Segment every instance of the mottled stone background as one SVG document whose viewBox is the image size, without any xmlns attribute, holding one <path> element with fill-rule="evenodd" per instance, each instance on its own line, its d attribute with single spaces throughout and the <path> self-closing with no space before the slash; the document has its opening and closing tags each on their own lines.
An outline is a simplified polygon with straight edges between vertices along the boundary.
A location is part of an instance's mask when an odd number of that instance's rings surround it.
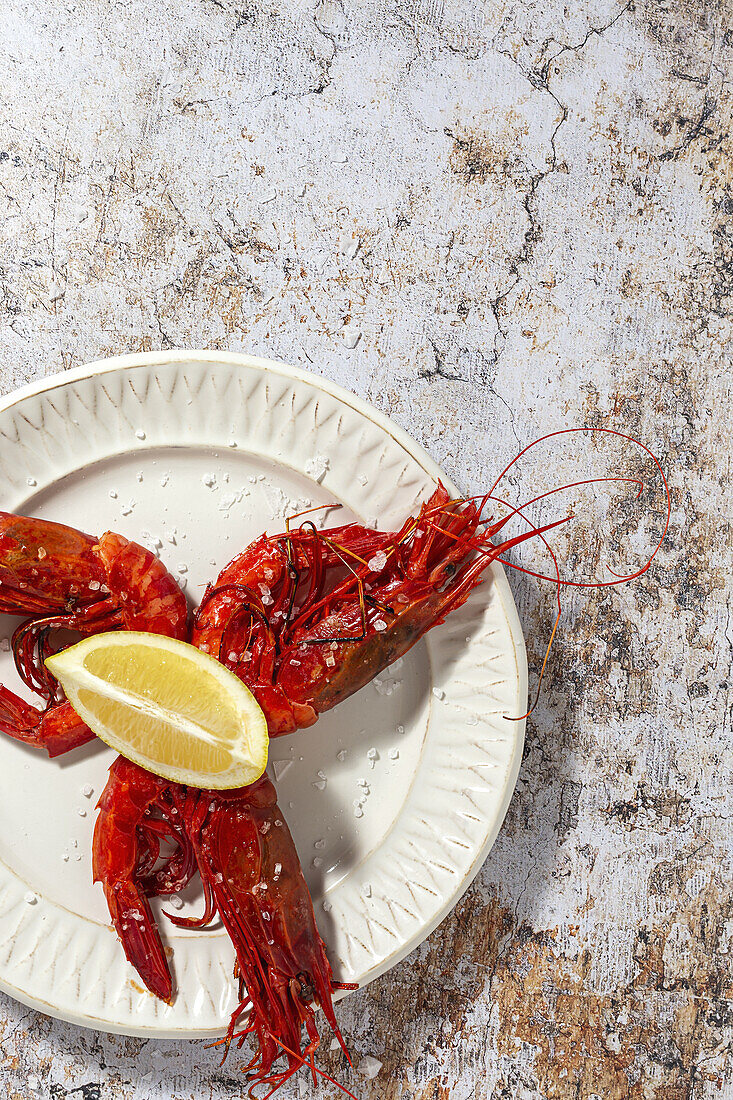
<svg viewBox="0 0 733 1100">
<path fill-rule="evenodd" d="M 175 346 L 241 349 L 287 360 L 334 379 L 368 399 L 412 433 L 468 492 L 484 487 L 519 447 L 546 431 L 589 424 L 635 433 L 656 450 L 669 474 L 674 501 L 669 537 L 649 573 L 627 587 L 571 594 L 539 705 L 530 724 L 521 778 L 500 838 L 481 873 L 453 914 L 406 962 L 340 1007 L 356 1060 L 370 1054 L 384 1063 L 377 1078 L 348 1077 L 360 1098 L 721 1100 L 732 1096 L 730 954 L 729 652 L 730 370 L 732 291 L 731 32 L 723 0 L 324 0 L 4 0 L 0 17 L 1 390 L 107 354 Z M 242 1097 L 235 1057 L 223 1068 L 198 1044 L 146 1041 L 93 1033 L 53 1021 L 1 997 L 2 1095 L 90 1100 Z M 573 575 L 609 576 L 605 566 L 632 567 L 660 529 L 659 486 L 635 506 L 587 500 L 560 551 Z M 641 453 L 608 442 L 573 452 L 548 446 L 521 479 L 521 492 L 605 470 L 651 472 Z M 512 576 L 535 674 L 553 621 L 553 589 L 518 573 Z M 283 1099 L 311 1095 L 307 1079 L 283 1089 Z M 326 1051 L 324 1065 L 347 1080 L 342 1060 Z"/>
</svg>

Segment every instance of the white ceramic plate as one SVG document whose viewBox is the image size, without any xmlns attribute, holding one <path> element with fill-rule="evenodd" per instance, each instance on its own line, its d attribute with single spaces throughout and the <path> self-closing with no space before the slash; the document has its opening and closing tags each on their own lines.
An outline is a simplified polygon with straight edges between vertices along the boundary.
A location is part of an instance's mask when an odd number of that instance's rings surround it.
<svg viewBox="0 0 733 1100">
<path fill-rule="evenodd" d="M 193 603 L 225 563 L 264 529 L 283 530 L 282 510 L 289 502 L 342 503 L 331 524 L 355 517 L 395 528 L 431 491 L 441 472 L 420 447 L 390 421 L 342 388 L 282 364 L 235 354 L 173 352 L 108 359 L 33 385 L 0 401 L 0 509 L 59 520 L 97 535 L 110 528 L 139 541 L 161 540 L 161 554 L 172 573 L 180 567 Z M 320 719 L 315 727 L 272 742 L 271 767 L 314 899 L 317 918 L 337 977 L 364 985 L 406 956 L 447 914 L 481 866 L 503 820 L 521 760 L 523 724 L 503 719 L 526 710 L 526 663 L 522 634 L 504 571 L 496 565 L 491 576 L 449 620 L 412 649 L 401 666 Z M 92 884 L 90 855 L 94 806 L 114 754 L 99 742 L 56 760 L 0 736 L 0 988 L 34 1008 L 82 1025 L 129 1034 L 197 1037 L 221 1033 L 236 1002 L 232 947 L 220 927 L 198 932 L 177 930 L 160 918 L 178 988 L 173 1006 L 165 1006 L 146 991 L 125 959 L 108 920 L 101 888 Z M 0 680 L 18 686 L 9 653 L 0 651 Z M 198 912 L 201 899 L 191 890 L 184 911 Z M 16 620 L 2 619 L 0 638 L 9 638 Z M 360 817 L 353 803 L 364 794 L 359 779 L 369 782 Z"/>
</svg>

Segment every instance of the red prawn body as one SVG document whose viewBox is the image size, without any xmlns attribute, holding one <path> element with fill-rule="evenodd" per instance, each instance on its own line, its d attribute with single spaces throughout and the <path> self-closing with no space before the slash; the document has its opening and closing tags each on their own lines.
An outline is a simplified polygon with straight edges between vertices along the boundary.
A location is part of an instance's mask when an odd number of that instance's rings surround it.
<svg viewBox="0 0 733 1100">
<path fill-rule="evenodd" d="M 98 803 L 98 813 L 93 836 L 93 881 L 102 883 L 111 918 L 126 955 L 152 993 L 167 1002 L 172 1000 L 172 979 L 158 929 L 149 904 L 148 895 L 170 893 L 184 886 L 195 871 L 192 850 L 186 839 L 185 832 L 173 824 L 167 782 L 119 756 L 110 768 L 109 777 Z M 163 871 L 152 872 L 160 853 L 160 836 L 176 841 L 178 853 L 169 858 Z"/>
<path fill-rule="evenodd" d="M 257 1051 L 248 1068 L 254 1084 L 265 1082 L 277 1085 L 311 1058 L 320 1043 L 314 1010 L 319 1006 L 342 1046 L 343 1041 L 334 1016 L 332 997 L 334 990 L 350 987 L 334 981 L 292 837 L 277 804 L 274 786 L 266 776 L 244 789 L 225 791 L 200 790 L 169 783 L 119 756 L 111 767 L 108 781 L 99 803 L 93 843 L 94 878 L 104 886 L 110 914 L 127 957 L 152 993 L 170 1002 L 173 982 L 147 897 L 172 893 L 185 885 L 198 868 L 206 899 L 204 916 L 194 920 L 167 914 L 177 926 L 202 928 L 218 913 L 235 948 L 241 999 L 231 1018 L 228 1039 L 254 1034 Z M 177 850 L 156 868 L 161 837 L 174 842 Z M 289 1069 L 274 1073 L 272 1064 L 285 1051 Z M 248 1016 L 243 1033 L 235 1028 L 245 1012 Z M 308 1039 L 303 1049 L 303 1028 Z"/>
<path fill-rule="evenodd" d="M 14 633 L 12 644 L 16 666 L 25 684 L 46 702 L 42 709 L 29 704 L 5 686 L 0 684 L 0 730 L 19 740 L 45 748 L 51 758 L 93 739 L 94 735 L 76 715 L 43 663 L 52 651 L 49 638 L 52 631 L 63 628 L 87 635 L 122 628 L 163 634 L 184 640 L 188 633 L 188 611 L 185 596 L 160 561 L 149 550 L 111 531 L 97 539 L 59 523 L 0 512 L 0 612 L 29 616 Z"/>
<path fill-rule="evenodd" d="M 505 520 L 480 530 L 483 501 L 453 501 L 441 484 L 415 517 L 410 517 L 397 533 L 378 532 L 357 526 L 319 531 L 312 528 L 273 537 L 263 536 L 221 573 L 215 585 L 207 592 L 194 621 L 192 641 L 218 656 L 253 692 L 266 716 L 271 737 L 313 724 L 319 715 L 359 690 L 468 598 L 489 564 L 516 543 L 535 535 L 534 530 L 502 543 L 492 542 Z M 270 574 L 278 560 L 281 565 L 267 586 L 267 603 L 257 591 L 266 569 Z M 287 568 L 288 562 L 298 563 L 294 571 Z"/>
<path fill-rule="evenodd" d="M 178 794 L 177 803 L 195 853 L 208 903 L 204 921 L 215 912 L 219 915 L 235 948 L 241 999 L 232 1016 L 227 1038 L 235 1038 L 237 1022 L 247 1012 L 246 1028 L 239 1036 L 254 1035 L 257 1052 L 247 1068 L 253 1085 L 264 1082 L 276 1087 L 312 1057 L 320 1042 L 315 1013 L 319 1005 L 343 1050 L 347 1052 L 334 1015 L 332 996 L 336 989 L 356 988 L 335 981 L 316 923 L 312 903 L 292 837 L 277 802 L 274 786 L 266 775 L 246 789 L 226 791 L 197 791 L 195 802 Z M 273 1062 L 285 1052 L 289 1069 L 273 1073 Z M 303 1049 L 303 1028 L 308 1040 Z M 173 917 L 178 925 L 188 922 Z"/>
</svg>

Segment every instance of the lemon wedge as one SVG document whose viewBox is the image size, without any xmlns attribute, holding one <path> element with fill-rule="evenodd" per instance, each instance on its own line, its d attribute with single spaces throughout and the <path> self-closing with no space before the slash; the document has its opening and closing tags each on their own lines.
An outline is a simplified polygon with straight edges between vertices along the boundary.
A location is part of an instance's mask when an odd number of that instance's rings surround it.
<svg viewBox="0 0 733 1100">
<path fill-rule="evenodd" d="M 198 787 L 224 789 L 249 785 L 262 775 L 267 763 L 269 742 L 266 719 L 254 696 L 233 673 L 212 657 L 186 643 L 148 632 L 107 632 L 87 638 L 46 660 L 47 667 L 60 683 L 75 710 L 92 731 L 117 752 L 151 772 L 172 781 Z"/>
</svg>

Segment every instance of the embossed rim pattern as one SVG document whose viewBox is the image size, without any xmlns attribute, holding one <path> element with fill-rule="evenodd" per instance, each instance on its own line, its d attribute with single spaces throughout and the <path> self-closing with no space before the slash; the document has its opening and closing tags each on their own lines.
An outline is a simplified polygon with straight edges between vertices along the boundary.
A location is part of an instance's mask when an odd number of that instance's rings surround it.
<svg viewBox="0 0 733 1100">
<path fill-rule="evenodd" d="M 520 767 L 525 723 L 504 721 L 503 715 L 524 712 L 527 694 L 526 656 L 521 628 L 504 570 L 494 562 L 491 585 L 482 585 L 463 608 L 427 638 L 432 671 L 451 666 L 442 704 L 431 708 L 422 758 L 400 814 L 382 845 L 329 893 L 335 942 L 327 942 L 339 977 L 365 985 L 413 951 L 450 911 L 483 864 L 503 821 Z M 396 515 L 389 480 L 372 479 L 355 508 L 396 522 L 405 515 L 405 501 L 422 499 L 439 478 L 457 496 L 457 489 L 422 448 L 385 416 L 334 383 L 279 362 L 236 353 L 179 351 L 128 355 L 100 361 L 34 383 L 0 399 L 0 464 L 9 474 L 0 504 L 24 483 L 29 472 L 44 471 L 49 484 L 81 466 L 75 446 L 84 435 L 106 456 L 127 453 L 136 426 L 124 406 L 131 392 L 138 403 L 173 398 L 177 386 L 212 386 L 213 412 L 188 435 L 183 414 L 175 425 L 163 419 L 146 444 L 227 445 L 221 398 L 231 384 L 252 380 L 252 411 L 251 442 L 264 454 L 303 473 L 309 440 L 297 442 L 291 427 L 315 401 L 312 432 L 322 453 L 329 445 L 340 450 L 333 475 L 334 489 L 349 500 L 349 471 L 372 468 L 398 476 L 402 494 Z M 22 903 L 26 883 L 0 863 L 0 988 L 31 1007 L 77 1024 L 109 1031 L 161 1037 L 200 1037 L 221 1033 L 234 1002 L 230 952 L 223 935 L 201 936 L 179 982 L 183 993 L 172 1007 L 129 992 L 129 969 L 111 928 L 88 922 L 49 901 L 50 926 L 41 927 L 39 911 Z M 72 414 L 70 401 L 80 416 L 97 417 L 96 397 L 101 389 L 111 399 L 98 436 Z M 50 424 L 49 395 L 64 392 L 65 414 Z M 105 380 L 122 385 L 117 406 L 104 387 Z M 208 1005 L 194 1007 L 196 987 L 206 984 Z M 191 939 L 174 943 L 176 953 L 189 950 Z M 479 625 L 466 646 L 466 622 Z M 364 889 L 367 882 L 378 884 L 367 899 Z M 12 416 L 25 407 L 21 424 Z"/>
</svg>

